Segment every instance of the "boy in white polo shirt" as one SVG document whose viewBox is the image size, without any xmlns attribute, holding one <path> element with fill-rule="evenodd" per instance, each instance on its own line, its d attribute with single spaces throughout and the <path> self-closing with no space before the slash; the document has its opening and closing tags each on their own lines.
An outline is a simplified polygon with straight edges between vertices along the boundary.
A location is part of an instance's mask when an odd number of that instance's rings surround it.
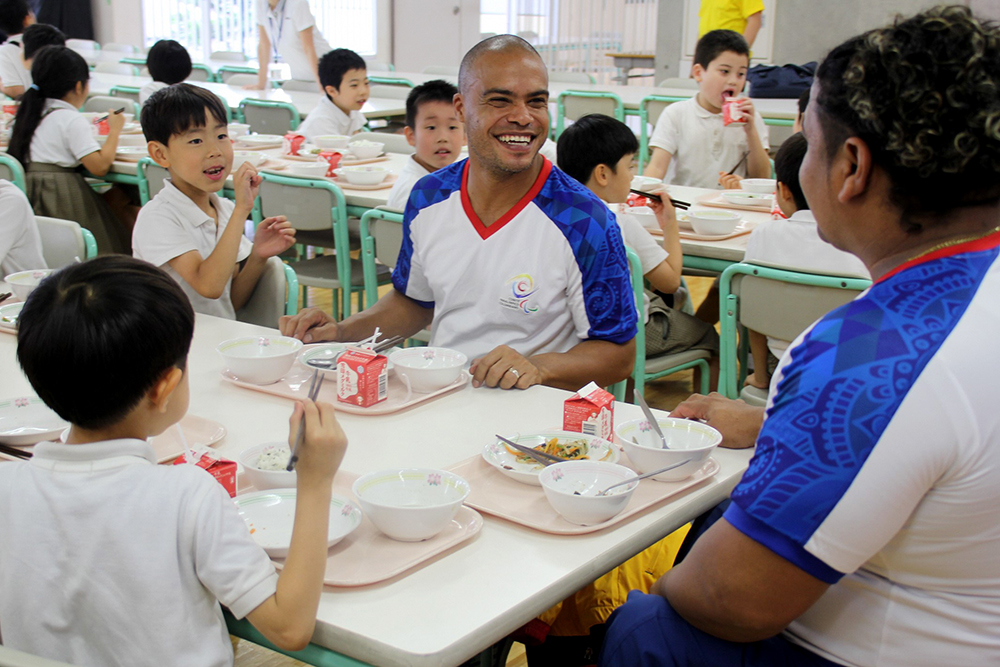
<svg viewBox="0 0 1000 667">
<path fill-rule="evenodd" d="M 26 0 L 3 0 L 0 4 L 0 29 L 8 35 L 7 41 L 0 45 L 0 91 L 12 98 L 19 97 L 32 83 L 31 72 L 24 67 L 22 57 L 22 32 L 29 26 L 35 23 L 35 17 Z"/>
<path fill-rule="evenodd" d="M 424 176 L 453 163 L 459 156 L 464 140 L 463 124 L 458 119 L 453 102 L 454 95 L 458 93 L 457 87 L 443 80 L 432 80 L 413 88 L 406 101 L 406 125 L 404 130 L 408 143 L 416 149 L 407 161 L 391 191 L 386 206 L 404 211 L 413 186 Z"/>
<path fill-rule="evenodd" d="M 298 403 L 292 413 L 290 443 L 304 414 L 305 430 L 297 471 L 297 511 L 289 556 L 279 577 L 265 552 L 254 541 L 225 490 L 207 472 L 193 465 L 158 465 L 148 439 L 175 425 L 185 414 L 189 401 L 187 362 L 195 315 L 182 291 L 161 269 L 130 257 L 115 255 L 75 264 L 46 279 L 29 297 L 19 317 L 18 361 L 36 393 L 71 426 L 66 442 L 37 443 L 31 460 L 0 464 L 0 618 L 5 646 L 76 665 L 232 666 L 233 654 L 220 603 L 258 628 L 270 641 L 287 650 L 303 649 L 312 636 L 327 558 L 326 529 L 329 519 L 332 480 L 348 444 L 330 404 Z"/>
<path fill-rule="evenodd" d="M 244 223 L 251 213 L 261 180 L 252 166 L 245 162 L 232 177 L 236 202 L 217 196 L 231 170 L 233 158 L 232 143 L 228 137 L 225 110 L 219 98 L 205 89 L 181 83 L 154 93 L 143 107 L 141 121 L 152 159 L 170 171 L 170 178 L 154 199 L 141 209 L 134 228 L 132 243 L 134 256 L 164 268 L 181 286 L 197 312 L 232 319 L 252 294 L 268 258 L 286 251 L 294 242 L 294 231 L 283 216 L 268 218 L 258 225 L 253 244 L 243 236 Z"/>
<path fill-rule="evenodd" d="M 753 122 L 735 122 L 725 126 L 722 110 L 725 100 L 736 97 L 744 89 L 749 61 L 749 46 L 740 34 L 730 30 L 715 30 L 703 35 L 696 47 L 693 74 L 699 86 L 699 92 L 691 99 L 669 105 L 660 116 L 649 142 L 651 149 L 650 161 L 643 175 L 664 179 L 672 165 L 674 170 L 669 182 L 677 185 L 717 188 L 720 176 L 732 171 L 739 176 L 765 178 L 770 176 L 767 129 L 749 97 L 739 98 L 737 104 L 743 115 Z"/>
<path fill-rule="evenodd" d="M 366 63 L 358 54 L 348 49 L 341 48 L 326 53 L 319 61 L 319 80 L 326 94 L 296 131 L 308 139 L 324 135 L 352 135 L 358 133 L 365 127 L 366 117 L 360 112 L 370 93 Z"/>
<path fill-rule="evenodd" d="M 0 276 L 5 276 L 17 272 L 48 267 L 43 256 L 40 235 L 34 213 L 26 196 L 17 186 L 8 181 L 0 179 L 0 210 L 3 214 L 0 218 Z"/>
</svg>

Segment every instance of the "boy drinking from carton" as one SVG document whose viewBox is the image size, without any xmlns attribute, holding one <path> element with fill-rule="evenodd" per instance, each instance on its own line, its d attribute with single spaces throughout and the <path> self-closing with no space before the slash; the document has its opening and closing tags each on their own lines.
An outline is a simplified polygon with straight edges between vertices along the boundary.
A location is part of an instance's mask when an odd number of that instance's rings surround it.
<svg viewBox="0 0 1000 667">
<path fill-rule="evenodd" d="M 157 267 L 126 256 L 107 256 L 71 266 L 49 277 L 32 293 L 19 317 L 18 360 L 34 391 L 71 426 L 67 441 L 36 444 L 32 460 L 0 464 L 0 611 L 5 646 L 73 664 L 102 665 L 233 665 L 233 654 L 220 603 L 238 618 L 247 617 L 272 643 L 289 650 L 303 649 L 312 636 L 327 557 L 326 539 L 332 480 L 348 444 L 330 404 L 297 403 L 291 417 L 290 444 L 305 416 L 305 436 L 299 452 L 295 525 L 289 555 L 279 577 L 263 549 L 254 541 L 225 490 L 207 472 L 193 465 L 159 466 L 147 438 L 162 433 L 183 418 L 189 403 L 187 360 L 194 324 L 194 312 L 179 286 Z"/>
<path fill-rule="evenodd" d="M 217 196 L 231 170 L 233 159 L 232 143 L 228 137 L 225 110 L 220 99 L 208 90 L 182 83 L 155 92 L 142 108 L 141 121 L 152 159 L 171 173 L 162 190 L 139 212 L 132 238 L 134 256 L 161 267 L 179 283 L 197 312 L 232 319 L 251 296 L 268 259 L 285 251 L 294 243 L 294 231 L 283 216 L 267 218 L 257 227 L 253 243 L 243 236 L 244 223 L 251 213 L 261 180 L 253 166 L 244 162 L 233 176 L 235 202 Z"/>
<path fill-rule="evenodd" d="M 730 30 L 715 30 L 705 34 L 697 44 L 692 72 L 700 91 L 691 99 L 669 105 L 660 116 L 650 140 L 651 156 L 644 175 L 664 179 L 670 166 L 675 166 L 670 182 L 678 185 L 717 188 L 720 176 L 733 172 L 739 176 L 766 178 L 770 176 L 770 167 L 766 126 L 749 97 L 737 97 L 744 88 L 749 61 L 749 46 L 740 34 Z M 724 110 L 739 118 L 733 122 Z"/>
<path fill-rule="evenodd" d="M 409 144 L 416 149 L 401 172 L 388 197 L 387 207 L 404 211 L 413 186 L 424 176 L 453 163 L 458 157 L 464 141 L 464 128 L 454 109 L 453 99 L 458 90 L 454 85 L 442 80 L 432 80 L 413 88 L 406 100 L 405 135 Z"/>
<path fill-rule="evenodd" d="M 317 106 L 297 129 L 297 133 L 305 136 L 308 141 L 316 136 L 329 135 L 352 135 L 363 130 L 367 120 L 361 113 L 362 107 L 368 99 L 370 92 L 366 63 L 358 54 L 349 49 L 340 48 L 331 51 L 322 56 L 318 64 L 318 70 L 320 83 L 326 94 Z"/>
</svg>

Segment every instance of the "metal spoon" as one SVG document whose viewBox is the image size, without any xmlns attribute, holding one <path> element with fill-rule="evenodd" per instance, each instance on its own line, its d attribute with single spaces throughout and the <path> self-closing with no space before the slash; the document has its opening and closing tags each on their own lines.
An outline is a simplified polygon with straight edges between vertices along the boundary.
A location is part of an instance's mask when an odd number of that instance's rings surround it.
<svg viewBox="0 0 1000 667">
<path fill-rule="evenodd" d="M 501 441 L 541 463 L 546 466 L 567 460 L 561 457 L 545 453 L 512 441 L 497 434 L 496 437 Z"/>
<path fill-rule="evenodd" d="M 663 449 L 670 449 L 667 443 L 664 435 L 657 421 L 648 405 L 639 391 L 634 390 L 634 396 L 648 422 L 660 438 Z"/>
<path fill-rule="evenodd" d="M 613 484 L 596 494 L 598 496 L 605 496 L 609 490 L 622 485 L 628 484 L 632 482 L 652 477 L 682 466 L 692 461 L 689 459 L 661 469 L 650 472 Z"/>
</svg>

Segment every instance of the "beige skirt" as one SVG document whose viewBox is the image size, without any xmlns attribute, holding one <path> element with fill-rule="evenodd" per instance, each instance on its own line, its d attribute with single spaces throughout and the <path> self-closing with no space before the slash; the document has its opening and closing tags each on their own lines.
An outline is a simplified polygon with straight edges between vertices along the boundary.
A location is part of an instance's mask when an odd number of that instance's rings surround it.
<svg viewBox="0 0 1000 667">
<path fill-rule="evenodd" d="M 99 254 L 131 254 L 131 239 L 123 224 L 118 220 L 102 197 L 93 191 L 79 171 L 53 164 L 30 162 L 26 170 L 26 187 L 29 200 L 36 215 L 72 220 L 92 232 L 96 240 Z"/>
</svg>

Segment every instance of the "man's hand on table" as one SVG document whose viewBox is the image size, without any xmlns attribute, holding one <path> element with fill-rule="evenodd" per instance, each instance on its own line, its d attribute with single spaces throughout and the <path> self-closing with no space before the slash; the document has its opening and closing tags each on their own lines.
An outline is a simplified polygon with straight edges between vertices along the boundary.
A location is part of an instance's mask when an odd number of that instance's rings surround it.
<svg viewBox="0 0 1000 667">
<path fill-rule="evenodd" d="M 472 381 L 474 387 L 479 387 L 484 384 L 488 387 L 499 387 L 504 390 L 513 388 L 524 389 L 542 382 L 540 370 L 529 360 L 511 348 L 505 345 L 501 345 L 484 356 L 473 361 L 470 368 L 473 377 Z"/>
<path fill-rule="evenodd" d="M 717 393 L 706 395 L 694 394 L 680 404 L 669 415 L 676 418 L 699 419 L 719 431 L 723 436 L 722 447 L 738 449 L 753 447 L 762 425 L 765 408 L 751 406 L 740 400 L 729 399 Z"/>
<path fill-rule="evenodd" d="M 282 316 L 279 320 L 279 329 L 282 335 L 289 336 L 299 339 L 306 343 L 325 341 L 337 341 L 339 330 L 337 322 L 329 315 L 317 308 L 307 308 L 292 316 Z"/>
</svg>

